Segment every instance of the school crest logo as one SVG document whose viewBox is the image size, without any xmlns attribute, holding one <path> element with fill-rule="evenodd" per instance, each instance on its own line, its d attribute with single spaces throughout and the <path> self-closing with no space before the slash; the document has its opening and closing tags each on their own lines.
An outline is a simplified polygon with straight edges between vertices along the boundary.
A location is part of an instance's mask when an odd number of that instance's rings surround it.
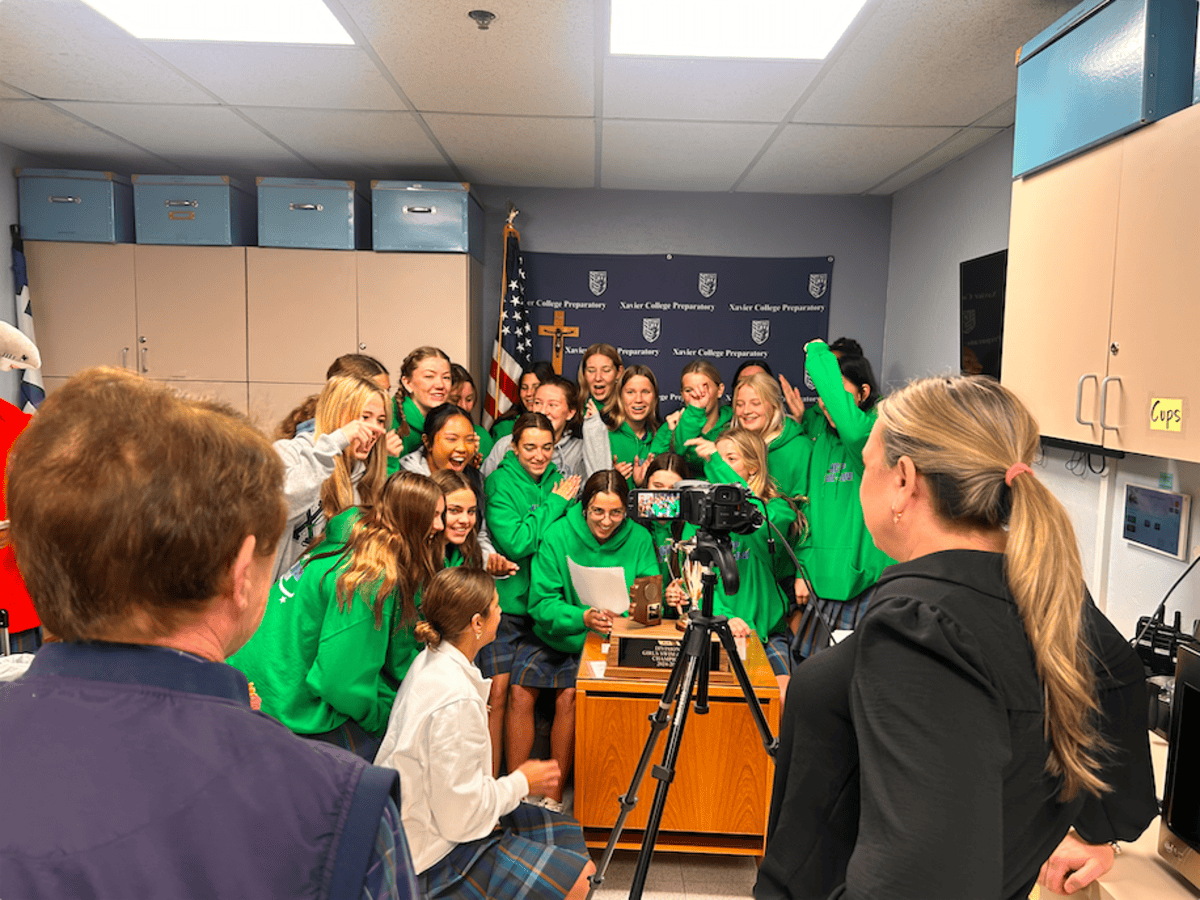
<svg viewBox="0 0 1200 900">
<path fill-rule="evenodd" d="M 826 293 L 828 282 L 828 273 L 814 273 L 809 275 L 809 293 L 815 300 L 820 298 Z"/>
<path fill-rule="evenodd" d="M 593 270 L 589 272 L 589 288 L 593 295 L 598 296 L 602 295 L 605 291 L 607 286 L 607 271 L 602 271 Z"/>
<path fill-rule="evenodd" d="M 698 280 L 698 289 L 700 294 L 706 299 L 710 298 L 715 294 L 717 287 L 717 279 L 718 277 L 716 273 L 699 273 Z"/>
<path fill-rule="evenodd" d="M 972 333 L 976 327 L 976 312 L 973 308 L 969 310 L 964 310 L 962 316 L 962 331 L 963 335 Z"/>
<path fill-rule="evenodd" d="M 808 390 L 815 391 L 815 386 L 812 381 L 810 376 L 806 370 L 804 377 L 804 383 Z"/>
<path fill-rule="evenodd" d="M 770 319 L 764 320 L 752 320 L 751 325 L 751 337 L 755 344 L 761 345 L 769 339 L 770 333 Z"/>
<path fill-rule="evenodd" d="M 642 334 L 644 339 L 648 342 L 655 342 L 659 337 L 661 333 L 661 318 L 643 318 L 642 325 Z"/>
</svg>

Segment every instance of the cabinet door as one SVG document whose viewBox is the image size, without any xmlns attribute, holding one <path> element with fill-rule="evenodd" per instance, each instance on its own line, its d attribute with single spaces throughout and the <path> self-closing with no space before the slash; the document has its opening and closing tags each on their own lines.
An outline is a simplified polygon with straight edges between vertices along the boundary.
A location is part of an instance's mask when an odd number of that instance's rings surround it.
<svg viewBox="0 0 1200 900">
<path fill-rule="evenodd" d="M 1197 284 L 1200 279 L 1200 230 L 1197 226 L 1197 211 L 1200 207 L 1200 170 L 1196 162 L 1196 148 L 1200 146 L 1200 107 L 1193 106 L 1127 136 L 1125 143 L 1115 277 L 1109 374 L 1121 379 L 1109 387 L 1107 424 L 1120 426 L 1117 432 L 1108 431 L 1106 444 L 1137 453 L 1200 462 L 1200 396 L 1195 351 L 1200 335 L 1200 305 L 1197 301 Z M 1178 404 L 1182 415 L 1178 431 L 1152 429 L 1152 416 L 1161 427 L 1172 416 L 1167 412 Z"/>
<path fill-rule="evenodd" d="M 478 318 L 472 315 L 471 278 L 472 270 L 470 257 L 464 254 L 358 252 L 358 351 L 374 356 L 393 372 L 393 383 L 398 383 L 400 363 L 410 350 L 426 344 L 439 347 L 455 361 L 467 366 L 472 364 L 472 336 L 478 329 Z"/>
<path fill-rule="evenodd" d="M 246 410 L 245 384 L 247 377 L 246 321 L 246 249 L 242 247 L 215 247 L 136 245 L 135 252 L 138 323 L 138 366 L 143 373 L 156 379 L 219 382 L 243 382 L 238 407 Z"/>
<path fill-rule="evenodd" d="M 1010 225 L 1002 382 L 1018 394 L 1036 415 L 1042 434 L 1087 443 L 1100 444 L 1103 436 L 1099 424 L 1099 384 L 1106 372 L 1121 173 L 1122 143 L 1118 141 L 1014 183 Z M 1082 387 L 1082 419 L 1091 425 L 1079 425 L 1076 418 L 1080 378 L 1093 375 Z"/>
<path fill-rule="evenodd" d="M 101 365 L 136 367 L 136 313 L 134 267 L 134 245 L 27 241 L 24 246 L 28 265 L 29 289 L 44 377 L 69 376 L 84 368 Z"/>
<path fill-rule="evenodd" d="M 356 350 L 356 263 L 354 251 L 310 250 L 249 247 L 247 252 L 247 333 L 249 352 L 249 378 L 250 382 L 323 383 L 327 367 L 339 356 Z"/>
</svg>

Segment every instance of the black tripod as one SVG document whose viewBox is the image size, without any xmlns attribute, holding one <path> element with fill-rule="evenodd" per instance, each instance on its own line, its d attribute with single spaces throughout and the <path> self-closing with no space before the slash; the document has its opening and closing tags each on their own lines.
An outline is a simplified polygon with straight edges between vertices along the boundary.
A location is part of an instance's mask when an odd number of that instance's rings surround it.
<svg viewBox="0 0 1200 900">
<path fill-rule="evenodd" d="M 697 715 L 708 713 L 708 687 L 713 633 L 718 636 L 762 737 L 767 752 L 774 757 L 779 742 L 772 734 L 740 658 L 726 616 L 712 616 L 713 595 L 717 576 L 714 566 L 719 565 L 727 593 L 737 592 L 738 574 L 733 559 L 729 534 L 700 531 L 696 536 L 696 546 L 688 558 L 702 566 L 702 589 L 700 610 L 693 609 L 681 642 L 681 647 L 656 710 L 650 717 L 651 730 L 626 793 L 618 798 L 621 810 L 596 873 L 590 877 L 589 900 L 601 884 L 629 814 L 637 805 L 637 792 L 647 769 L 658 736 L 670 720 L 671 725 L 661 763 L 652 769 L 653 776 L 658 780 L 629 895 L 630 900 L 640 900 L 662 817 L 690 707 L 694 703 Z"/>
</svg>

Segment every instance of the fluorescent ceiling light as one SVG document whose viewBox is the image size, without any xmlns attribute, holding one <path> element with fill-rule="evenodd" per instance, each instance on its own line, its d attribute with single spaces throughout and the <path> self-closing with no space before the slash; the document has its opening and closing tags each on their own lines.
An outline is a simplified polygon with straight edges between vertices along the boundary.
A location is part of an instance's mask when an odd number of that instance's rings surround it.
<svg viewBox="0 0 1200 900">
<path fill-rule="evenodd" d="M 355 43 L 321 0 L 83 0 L 89 5 L 139 39 L 152 40 L 209 41 L 348 45 Z"/>
<path fill-rule="evenodd" d="M 617 55 L 798 59 L 824 59 L 865 3 L 865 0 L 611 0 L 610 53 Z"/>
</svg>

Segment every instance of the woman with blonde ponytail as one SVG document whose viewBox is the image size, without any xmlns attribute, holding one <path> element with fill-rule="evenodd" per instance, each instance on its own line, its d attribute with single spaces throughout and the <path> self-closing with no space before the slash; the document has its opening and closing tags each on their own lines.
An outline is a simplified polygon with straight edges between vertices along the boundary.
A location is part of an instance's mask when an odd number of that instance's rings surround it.
<svg viewBox="0 0 1200 900">
<path fill-rule="evenodd" d="M 900 562 L 884 570 L 869 608 L 852 636 L 796 669 L 784 709 L 766 853 L 755 890 L 755 897 L 1026 898 L 1046 861 L 1072 825 L 1090 843 L 1135 839 L 1156 813 L 1145 727 L 1143 674 L 1139 659 L 1088 598 L 1070 518 L 1030 467 L 1040 444 L 1036 421 L 1013 394 L 990 378 L 924 378 L 880 402 L 878 419 L 866 444 L 860 494 L 865 522 L 878 548 Z"/>
<path fill-rule="evenodd" d="M 589 889 L 588 877 L 594 872 L 579 824 L 563 814 L 522 802 L 527 793 L 549 793 L 559 785 L 562 773 L 557 761 L 528 760 L 503 777 L 493 777 L 486 701 L 490 686 L 473 662 L 477 653 L 495 639 L 501 614 L 493 577 L 481 570 L 461 567 L 439 571 L 426 586 L 416 637 L 426 645 L 409 670 L 392 708 L 386 733 L 375 763 L 400 771 L 403 822 L 422 896 L 463 900 L 583 900 Z"/>
</svg>

